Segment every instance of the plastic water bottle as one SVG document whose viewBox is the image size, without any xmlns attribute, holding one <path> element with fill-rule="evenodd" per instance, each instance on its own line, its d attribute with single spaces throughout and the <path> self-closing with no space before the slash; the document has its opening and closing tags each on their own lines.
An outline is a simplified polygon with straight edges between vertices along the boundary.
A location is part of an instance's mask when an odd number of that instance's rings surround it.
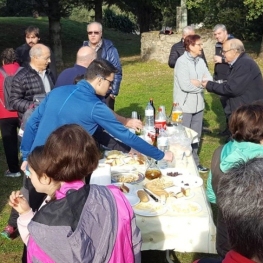
<svg viewBox="0 0 263 263">
<path fill-rule="evenodd" d="M 159 135 L 157 139 L 157 145 L 158 149 L 159 149 L 164 152 L 168 151 L 169 145 L 168 141 L 168 137 L 164 129 L 161 129 L 159 133 Z M 168 167 L 168 165 L 167 161 L 162 159 L 163 160 L 158 161 L 158 166 L 160 169 L 164 169 Z"/>
<path fill-rule="evenodd" d="M 153 107 L 152 107 L 150 102 L 149 101 L 145 109 L 145 129 L 148 131 L 155 131 L 154 126 L 154 111 Z"/>
</svg>

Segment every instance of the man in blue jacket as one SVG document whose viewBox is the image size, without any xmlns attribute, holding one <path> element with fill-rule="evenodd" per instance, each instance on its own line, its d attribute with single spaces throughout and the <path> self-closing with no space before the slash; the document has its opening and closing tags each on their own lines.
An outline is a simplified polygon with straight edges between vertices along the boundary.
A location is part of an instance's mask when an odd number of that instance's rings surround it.
<svg viewBox="0 0 263 263">
<path fill-rule="evenodd" d="M 106 103 L 113 111 L 114 109 L 115 99 L 119 92 L 121 82 L 122 78 L 122 67 L 120 61 L 118 52 L 111 41 L 106 39 L 102 38 L 102 25 L 97 22 L 93 22 L 87 25 L 88 40 L 83 42 L 83 46 L 87 46 L 87 45 L 94 49 L 97 53 L 97 58 L 100 59 L 105 59 L 111 63 L 118 71 L 116 72 L 112 86 L 112 90 L 107 93 L 106 96 Z"/>
</svg>

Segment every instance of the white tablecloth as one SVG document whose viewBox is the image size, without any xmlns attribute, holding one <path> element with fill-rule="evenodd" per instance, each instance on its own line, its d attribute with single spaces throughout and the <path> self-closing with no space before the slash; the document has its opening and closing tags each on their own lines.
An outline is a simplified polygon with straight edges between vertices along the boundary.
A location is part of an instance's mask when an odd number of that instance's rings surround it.
<svg viewBox="0 0 263 263">
<path fill-rule="evenodd" d="M 143 241 L 142 250 L 174 250 L 180 252 L 193 252 L 212 253 L 216 253 L 215 244 L 215 238 L 216 230 L 213 222 L 211 208 L 209 203 L 207 200 L 203 186 L 191 190 L 196 194 L 189 201 L 197 202 L 202 208 L 201 212 L 188 216 L 178 216 L 169 211 L 163 215 L 152 217 L 147 217 L 136 215 L 136 222 L 141 231 Z M 188 161 L 187 170 L 193 175 L 199 176 L 194 162 L 192 156 L 187 157 Z"/>
<path fill-rule="evenodd" d="M 216 229 L 212 219 L 212 214 L 210 205 L 205 194 L 204 186 L 202 186 L 191 190 L 194 191 L 194 197 L 189 200 L 198 203 L 203 208 L 200 212 L 196 214 L 188 216 L 178 216 L 169 211 L 163 215 L 152 217 L 148 217 L 136 215 L 136 222 L 141 231 L 143 241 L 142 246 L 142 250 L 174 250 L 180 252 L 191 252 L 216 253 L 215 242 Z M 183 162 L 176 162 L 176 167 L 180 169 L 187 169 L 189 173 L 196 176 L 200 176 L 198 172 L 192 156 L 188 156 Z M 103 184 L 100 177 L 103 175 L 107 176 L 103 179 L 111 178 L 107 167 L 100 167 L 93 173 L 92 182 L 98 184 Z M 193 141 L 197 140 L 197 134 L 192 130 L 186 128 L 186 133 Z M 136 186 L 138 189 L 143 187 L 143 182 Z"/>
</svg>

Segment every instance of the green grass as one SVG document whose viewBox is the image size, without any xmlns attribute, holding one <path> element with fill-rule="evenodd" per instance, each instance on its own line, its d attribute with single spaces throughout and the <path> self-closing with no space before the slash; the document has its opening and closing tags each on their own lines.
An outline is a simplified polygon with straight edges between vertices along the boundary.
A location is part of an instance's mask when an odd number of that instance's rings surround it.
<svg viewBox="0 0 263 263">
<path fill-rule="evenodd" d="M 116 112 L 124 116 L 129 117 L 134 109 L 143 116 L 146 105 L 150 98 L 154 98 L 154 103 L 156 108 L 160 105 L 165 105 L 168 114 L 172 105 L 173 75 L 173 70 L 169 68 L 166 64 L 162 64 L 155 61 L 144 62 L 140 60 L 140 37 L 136 35 L 132 35 L 121 33 L 111 29 L 107 29 L 104 33 L 105 38 L 111 39 L 114 43 L 118 50 L 121 58 L 123 69 L 123 78 L 120 93 L 116 100 Z M 206 106 L 204 120 L 205 126 L 212 130 L 212 134 L 204 134 L 201 142 L 200 153 L 200 160 L 203 165 L 210 167 L 210 163 L 213 152 L 219 145 L 223 143 L 223 139 L 216 135 L 218 131 L 224 129 L 224 117 L 218 96 L 205 92 L 205 98 Z M 35 25 L 39 27 L 41 31 L 41 42 L 48 44 L 48 20 L 44 18 L 35 19 L 31 18 L 0 18 L 0 51 L 7 47 L 16 47 L 24 43 L 24 29 L 29 25 Z M 66 67 L 72 66 L 75 61 L 75 55 L 83 40 L 86 40 L 86 24 L 63 19 L 62 22 L 62 29 L 63 59 Z M 8 218 L 10 209 L 7 203 L 10 192 L 20 188 L 22 184 L 22 178 L 6 178 L 2 175 L 7 168 L 2 146 L 0 142 L 0 230 L 4 228 Z M 20 238 L 10 241 L 0 238 L 0 262 L 10 263 L 21 262 L 22 244 Z M 159 263 L 163 262 L 164 252 L 151 251 L 149 252 L 143 252 L 143 263 Z M 176 253 L 177 258 L 173 262 L 188 263 L 203 256 L 202 254 L 190 253 Z M 255 56 L 255 47 L 254 43 L 249 43 L 249 51 L 254 52 L 253 56 Z M 257 61 L 262 68 L 263 65 L 262 61 Z"/>
</svg>

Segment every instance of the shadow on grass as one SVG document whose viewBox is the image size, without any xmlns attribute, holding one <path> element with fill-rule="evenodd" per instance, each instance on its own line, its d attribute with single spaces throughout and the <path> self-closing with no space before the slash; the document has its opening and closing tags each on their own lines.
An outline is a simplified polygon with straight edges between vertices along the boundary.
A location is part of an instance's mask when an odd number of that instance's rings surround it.
<svg viewBox="0 0 263 263">
<path fill-rule="evenodd" d="M 128 117 L 132 117 L 131 116 L 132 111 L 137 111 L 137 113 L 143 117 L 144 117 L 144 111 L 145 109 L 138 105 L 140 104 L 137 103 L 132 103 L 126 107 L 118 109 L 116 112 L 118 114 L 122 116 Z"/>
</svg>

